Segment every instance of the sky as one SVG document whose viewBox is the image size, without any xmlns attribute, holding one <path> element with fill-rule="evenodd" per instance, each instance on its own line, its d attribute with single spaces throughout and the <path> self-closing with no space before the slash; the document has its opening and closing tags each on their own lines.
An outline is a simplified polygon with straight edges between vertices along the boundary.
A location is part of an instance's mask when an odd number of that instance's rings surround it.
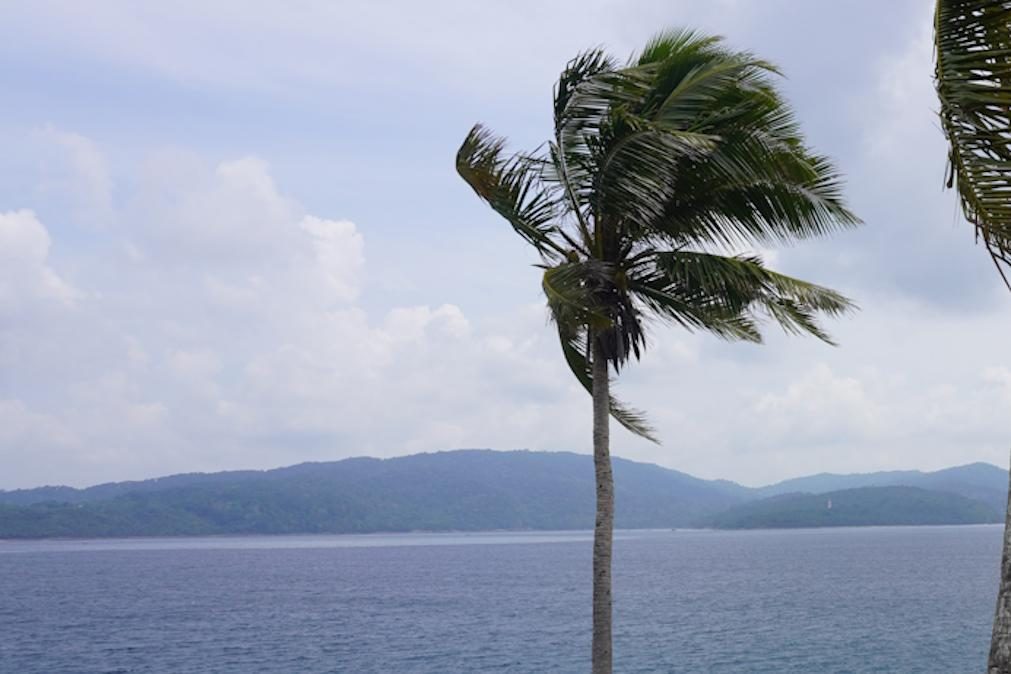
<svg viewBox="0 0 1011 674">
<path fill-rule="evenodd" d="M 0 120 L 0 489 L 145 478 L 172 473 L 276 466 L 365 455 L 381 457 L 461 448 L 591 451 L 590 400 L 566 370 L 540 292 L 536 255 L 454 174 L 454 153 L 470 126 L 482 121 L 519 149 L 533 149 L 549 136 L 551 87 L 568 58 L 598 44 L 624 60 L 661 29 L 694 27 L 776 63 L 811 147 L 832 156 L 846 177 L 847 201 L 866 224 L 860 229 L 764 254 L 775 269 L 839 289 L 857 302 L 861 311 L 826 325 L 840 346 L 785 335 L 769 324 L 764 345 L 734 343 L 654 325 L 647 355 L 618 379 L 618 396 L 648 412 L 663 442 L 655 446 L 612 425 L 612 453 L 700 475 L 758 485 L 809 473 L 939 468 L 982 460 L 1006 467 L 1011 446 L 1011 298 L 943 185 L 946 154 L 932 81 L 931 0 L 704 0 L 537 2 L 207 2 L 140 3 L 112 0 L 91 3 L 39 1 L 0 6 L 0 85 L 6 93 Z"/>
</svg>

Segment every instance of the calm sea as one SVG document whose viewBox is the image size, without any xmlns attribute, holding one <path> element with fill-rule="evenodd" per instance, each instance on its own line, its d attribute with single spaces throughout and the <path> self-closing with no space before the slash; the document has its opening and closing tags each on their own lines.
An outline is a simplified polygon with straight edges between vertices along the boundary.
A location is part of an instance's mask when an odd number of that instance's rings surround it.
<svg viewBox="0 0 1011 674">
<path fill-rule="evenodd" d="M 585 532 L 261 537 L 0 542 L 0 673 L 117 672 L 588 672 L 590 536 Z M 999 564 L 1001 527 L 967 526 L 744 532 L 677 531 L 619 532 L 615 547 L 615 668 L 617 672 L 980 672 L 984 667 Z"/>
</svg>

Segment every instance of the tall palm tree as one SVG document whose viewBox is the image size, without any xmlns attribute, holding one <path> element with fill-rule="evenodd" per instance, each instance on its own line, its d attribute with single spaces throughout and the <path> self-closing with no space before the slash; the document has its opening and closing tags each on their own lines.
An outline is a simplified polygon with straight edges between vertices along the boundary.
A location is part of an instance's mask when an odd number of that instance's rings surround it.
<svg viewBox="0 0 1011 674">
<path fill-rule="evenodd" d="M 949 142 L 949 171 L 947 187 L 956 187 L 966 219 L 974 226 L 977 240 L 982 242 L 1005 283 L 1011 288 L 1006 270 L 1011 266 L 1011 0 L 938 0 L 935 15 L 935 81 L 940 101 L 940 116 L 943 130 Z M 999 587 L 988 664 L 989 674 L 1011 674 L 1011 496 L 1009 492 Z"/>
<path fill-rule="evenodd" d="M 457 169 L 464 180 L 538 252 L 543 270 L 542 285 L 565 359 L 574 376 L 592 395 L 593 441 L 597 504 L 593 554 L 593 673 L 611 672 L 611 560 L 614 496 L 609 449 L 609 416 L 636 435 L 657 441 L 643 415 L 610 397 L 610 377 L 645 349 L 648 318 L 732 340 L 761 341 L 760 324 L 769 317 L 792 333 L 805 333 L 830 341 L 815 319 L 843 313 L 853 305 L 837 292 L 770 271 L 757 255 L 732 251 L 819 236 L 859 222 L 843 203 L 838 175 L 826 158 L 808 151 L 790 110 L 771 80 L 777 69 L 750 54 L 726 49 L 719 39 L 684 30 L 660 34 L 625 66 L 595 48 L 579 55 L 565 67 L 554 91 L 554 137 L 535 152 L 506 155 L 503 141 L 478 124 L 470 131 L 457 154 Z"/>
</svg>

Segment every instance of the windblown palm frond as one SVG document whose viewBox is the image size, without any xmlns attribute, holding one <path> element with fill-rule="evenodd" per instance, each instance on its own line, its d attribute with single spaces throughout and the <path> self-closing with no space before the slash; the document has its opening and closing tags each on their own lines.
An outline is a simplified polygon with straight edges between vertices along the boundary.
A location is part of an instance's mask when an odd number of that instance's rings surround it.
<svg viewBox="0 0 1011 674">
<path fill-rule="evenodd" d="M 561 346 L 567 364 L 578 381 L 588 393 L 592 393 L 592 386 L 593 382 L 589 360 L 586 355 L 588 346 L 585 341 L 585 332 L 581 331 L 571 332 L 559 323 L 558 327 Z M 634 434 L 656 443 L 659 443 L 656 433 L 642 412 L 628 407 L 612 396 L 610 400 L 610 415 L 625 428 Z"/>
<path fill-rule="evenodd" d="M 651 297 L 653 313 L 690 328 L 702 328 L 726 338 L 760 341 L 760 334 L 753 310 L 758 309 L 777 322 L 790 334 L 808 333 L 832 344 L 831 339 L 817 323 L 817 313 L 836 317 L 851 308 L 851 303 L 837 292 L 768 270 L 757 256 L 726 256 L 697 252 L 655 252 L 638 260 L 630 285 L 633 289 L 656 290 Z"/>
<path fill-rule="evenodd" d="M 583 386 L 592 390 L 591 354 L 600 354 L 616 372 L 646 348 L 646 324 L 651 317 L 728 339 L 761 341 L 761 319 L 770 319 L 792 333 L 807 333 L 830 342 L 816 318 L 838 315 L 853 305 L 833 291 L 772 272 L 756 256 L 724 254 L 730 250 L 819 236 L 860 223 L 843 202 L 839 177 L 829 161 L 807 149 L 792 114 L 774 86 L 775 67 L 749 54 L 727 50 L 719 38 L 676 30 L 656 37 L 629 65 L 621 66 L 597 48 L 570 61 L 555 87 L 554 136 L 537 154 L 504 157 L 503 142 L 477 125 L 466 138 L 457 156 L 458 173 L 540 253 L 544 274 L 542 284 L 568 365 Z M 655 439 L 642 415 L 611 400 L 611 415 L 634 433 Z"/>
<path fill-rule="evenodd" d="M 457 154 L 457 170 L 478 195 L 509 222 L 517 233 L 535 247 L 544 259 L 564 258 L 566 250 L 562 245 L 560 233 L 554 222 L 559 210 L 559 205 L 549 189 L 545 189 L 540 176 L 544 161 L 530 156 L 518 155 L 503 158 L 504 140 L 494 136 L 480 125 L 476 125 L 469 133 Z"/>
<path fill-rule="evenodd" d="M 977 239 L 982 241 L 1010 290 L 1011 284 L 1002 266 L 1011 267 L 1011 0 L 938 0 L 935 13 L 936 85 L 940 101 L 940 116 L 943 129 L 949 143 L 949 171 L 947 186 L 957 188 L 965 218 L 976 228 Z"/>
</svg>

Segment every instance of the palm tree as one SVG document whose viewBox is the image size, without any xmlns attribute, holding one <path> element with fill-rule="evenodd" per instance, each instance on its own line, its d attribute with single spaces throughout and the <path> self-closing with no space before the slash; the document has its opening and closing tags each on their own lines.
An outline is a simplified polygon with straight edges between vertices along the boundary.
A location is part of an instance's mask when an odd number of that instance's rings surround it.
<svg viewBox="0 0 1011 674">
<path fill-rule="evenodd" d="M 732 251 L 819 236 L 859 222 L 842 201 L 839 177 L 828 160 L 808 150 L 790 111 L 771 80 L 775 67 L 747 53 L 730 51 L 717 39 L 685 30 L 660 34 L 624 67 L 597 48 L 580 54 L 563 70 L 554 92 L 554 137 L 535 152 L 505 155 L 504 141 L 477 124 L 458 150 L 457 168 L 462 178 L 538 252 L 543 270 L 542 285 L 565 359 L 574 376 L 592 396 L 593 441 L 597 504 L 593 554 L 593 673 L 611 672 L 611 560 L 614 496 L 609 449 L 609 415 L 634 434 L 657 441 L 643 415 L 610 397 L 610 376 L 644 351 L 648 318 L 729 339 L 761 342 L 760 324 L 769 317 L 791 333 L 805 333 L 830 341 L 815 319 L 843 313 L 853 305 L 837 292 L 770 271 L 757 255 Z"/>
<path fill-rule="evenodd" d="M 949 169 L 947 187 L 956 187 L 966 219 L 974 226 L 977 240 L 982 242 L 1006 285 L 1011 288 L 1005 269 L 1011 266 L 1011 3 L 1007 0 L 938 0 L 935 15 L 935 80 L 940 102 L 940 120 L 949 144 Z M 988 673 L 1011 674 L 1011 509 L 1009 499 L 1005 527 L 1001 572 L 988 664 Z"/>
</svg>

